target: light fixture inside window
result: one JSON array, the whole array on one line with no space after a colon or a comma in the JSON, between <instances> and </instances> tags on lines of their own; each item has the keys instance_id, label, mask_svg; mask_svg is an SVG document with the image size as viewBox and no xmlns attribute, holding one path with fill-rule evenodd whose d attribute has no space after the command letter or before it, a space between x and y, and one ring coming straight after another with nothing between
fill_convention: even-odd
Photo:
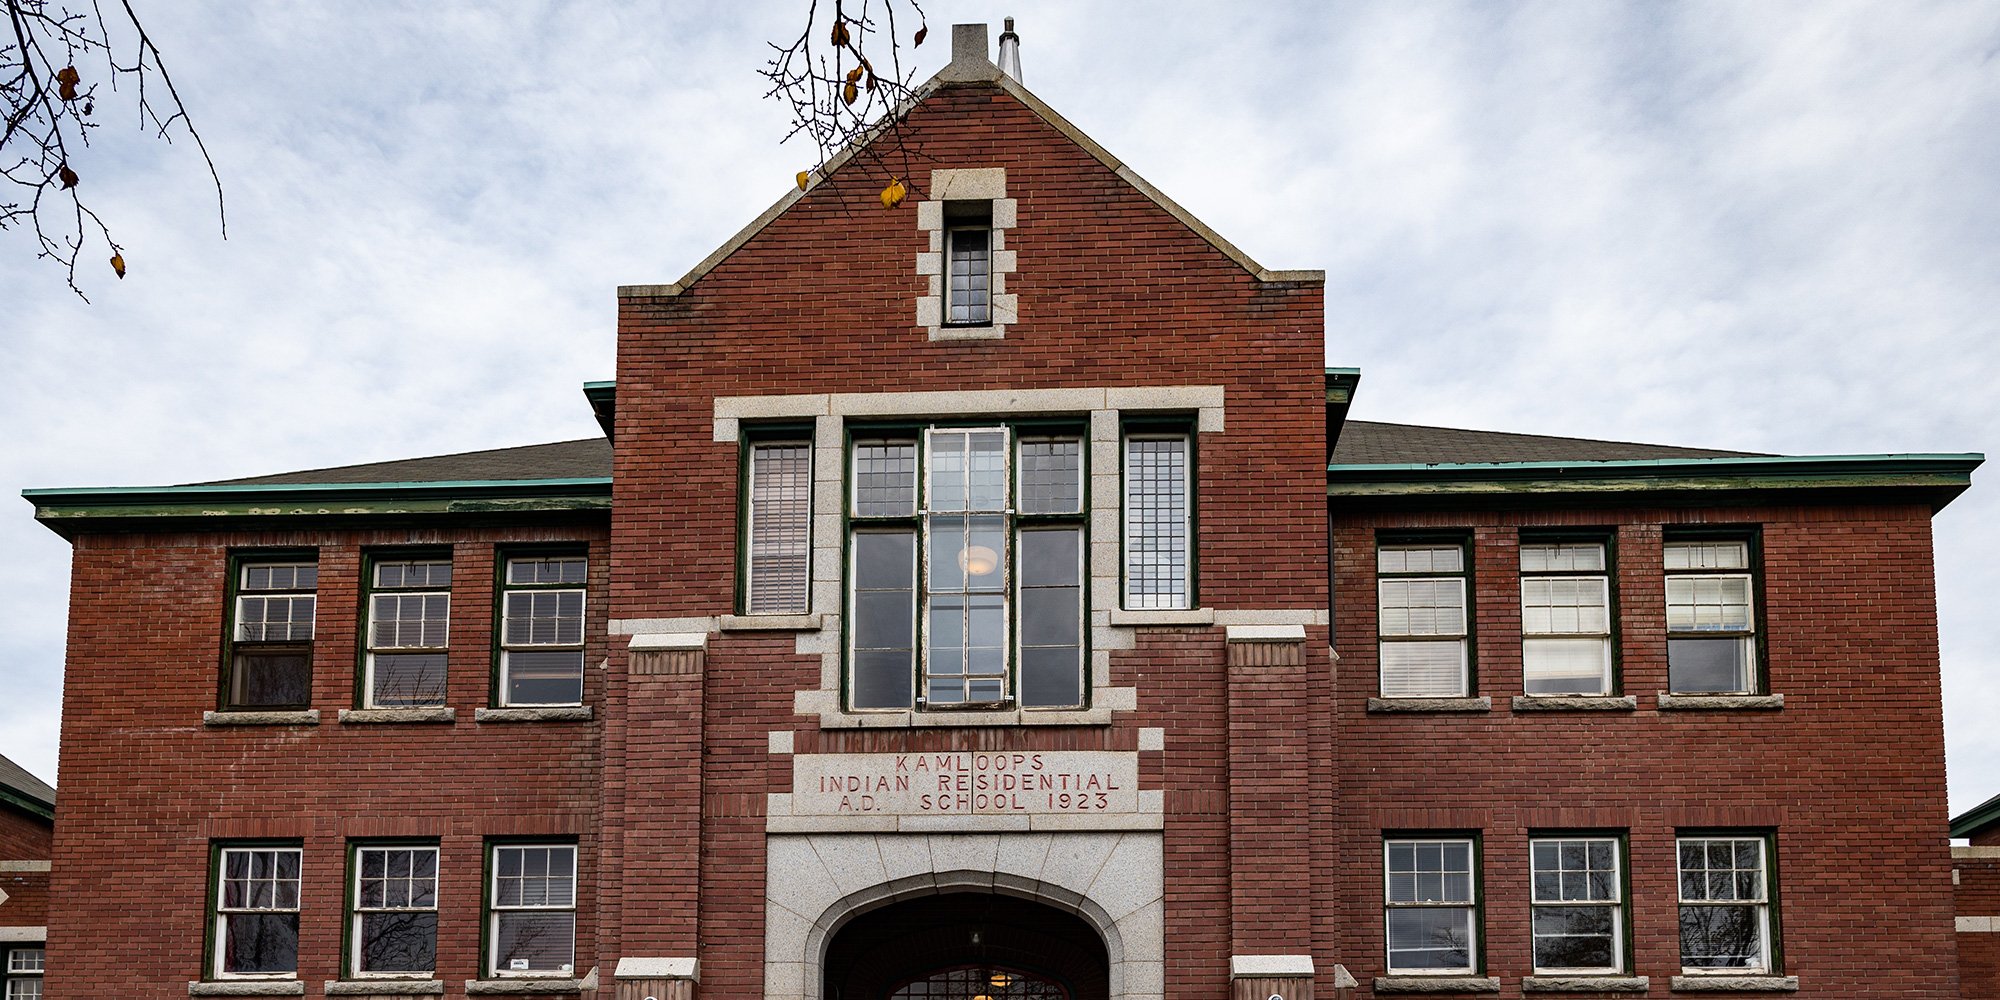
<instances>
[{"instance_id":1,"label":"light fixture inside window","mask_svg":"<svg viewBox=\"0 0 2000 1000\"><path fill-rule=\"evenodd\" d=\"M960 569L973 576L982 577L992 573L997 569L999 558L998 553L992 548L980 545L971 545L960 552L957 559Z\"/></svg>"}]
</instances>

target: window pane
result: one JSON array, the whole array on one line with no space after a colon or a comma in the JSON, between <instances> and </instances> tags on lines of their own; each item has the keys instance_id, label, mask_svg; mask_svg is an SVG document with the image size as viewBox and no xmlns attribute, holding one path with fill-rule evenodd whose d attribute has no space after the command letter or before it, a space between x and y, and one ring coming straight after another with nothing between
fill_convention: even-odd
<instances>
[{"instance_id":1,"label":"window pane","mask_svg":"<svg viewBox=\"0 0 2000 1000\"><path fill-rule=\"evenodd\" d=\"M1470 969L1471 964L1471 909L1454 908L1392 908L1387 911L1387 931L1390 971Z\"/></svg>"},{"instance_id":2,"label":"window pane","mask_svg":"<svg viewBox=\"0 0 2000 1000\"><path fill-rule=\"evenodd\" d=\"M1126 442L1126 606L1135 609L1176 609L1190 606L1190 514L1187 442L1186 437L1158 439L1129 438Z\"/></svg>"},{"instance_id":3,"label":"window pane","mask_svg":"<svg viewBox=\"0 0 2000 1000\"><path fill-rule=\"evenodd\" d=\"M1610 969L1619 965L1615 950L1614 928L1617 911L1615 907L1582 906L1578 907L1535 907L1533 912L1534 964L1537 969Z\"/></svg>"},{"instance_id":4,"label":"window pane","mask_svg":"<svg viewBox=\"0 0 2000 1000\"><path fill-rule=\"evenodd\" d=\"M501 912L496 914L496 932L493 946L495 970L501 972L529 972L568 973L573 969L574 912L532 912Z\"/></svg>"},{"instance_id":5,"label":"window pane","mask_svg":"<svg viewBox=\"0 0 2000 1000\"><path fill-rule=\"evenodd\" d=\"M1685 968L1762 968L1761 907L1744 905L1682 905L1680 909L1681 962Z\"/></svg>"},{"instance_id":6,"label":"window pane","mask_svg":"<svg viewBox=\"0 0 2000 1000\"><path fill-rule=\"evenodd\" d=\"M447 656L441 653L397 654L382 653L372 656L372 687L369 705L382 708L438 705L445 703L447 672Z\"/></svg>"},{"instance_id":7,"label":"window pane","mask_svg":"<svg viewBox=\"0 0 2000 1000\"><path fill-rule=\"evenodd\" d=\"M311 702L311 662L309 649L260 649L244 646L234 654L229 705L233 708L280 708L304 706Z\"/></svg>"},{"instance_id":8,"label":"window pane","mask_svg":"<svg viewBox=\"0 0 2000 1000\"><path fill-rule=\"evenodd\" d=\"M438 914L433 911L421 912L367 913L360 915L360 939L357 959L360 972L429 972L434 968Z\"/></svg>"},{"instance_id":9,"label":"window pane","mask_svg":"<svg viewBox=\"0 0 2000 1000\"><path fill-rule=\"evenodd\" d=\"M1609 692L1609 670L1610 652L1608 639L1574 638L1570 639L1524 639L1523 646L1525 691L1529 694L1603 694Z\"/></svg>"},{"instance_id":10,"label":"window pane","mask_svg":"<svg viewBox=\"0 0 2000 1000\"><path fill-rule=\"evenodd\" d=\"M1381 658L1380 668L1381 692L1383 697L1458 697L1466 694L1466 654L1464 640L1384 642L1380 644Z\"/></svg>"},{"instance_id":11,"label":"window pane","mask_svg":"<svg viewBox=\"0 0 2000 1000\"><path fill-rule=\"evenodd\" d=\"M551 651L533 651L511 650L503 653L503 666L507 679L506 705L575 705L581 703L583 690L583 650Z\"/></svg>"},{"instance_id":12,"label":"window pane","mask_svg":"<svg viewBox=\"0 0 2000 1000\"><path fill-rule=\"evenodd\" d=\"M852 451L855 514L862 516L897 516L914 514L916 510L916 445L912 441L855 440Z\"/></svg>"},{"instance_id":13,"label":"window pane","mask_svg":"<svg viewBox=\"0 0 2000 1000\"><path fill-rule=\"evenodd\" d=\"M297 969L298 913L232 913L223 915L222 972L230 974L275 973L292 973Z\"/></svg>"},{"instance_id":14,"label":"window pane","mask_svg":"<svg viewBox=\"0 0 2000 1000\"><path fill-rule=\"evenodd\" d=\"M810 580L810 529L812 489L812 449L808 443L754 445L750 451L746 611L753 614L804 613L807 609Z\"/></svg>"},{"instance_id":15,"label":"window pane","mask_svg":"<svg viewBox=\"0 0 2000 1000\"><path fill-rule=\"evenodd\" d=\"M1076 438L1025 438L1019 445L1020 465L1018 473L1020 495L1018 509L1023 513L1074 513L1082 511L1082 441Z\"/></svg>"},{"instance_id":16,"label":"window pane","mask_svg":"<svg viewBox=\"0 0 2000 1000\"><path fill-rule=\"evenodd\" d=\"M1754 640L1748 637L1715 637L1711 638L1669 638L1668 643L1670 688L1673 693L1716 693L1747 692L1754 689L1752 678Z\"/></svg>"}]
</instances>

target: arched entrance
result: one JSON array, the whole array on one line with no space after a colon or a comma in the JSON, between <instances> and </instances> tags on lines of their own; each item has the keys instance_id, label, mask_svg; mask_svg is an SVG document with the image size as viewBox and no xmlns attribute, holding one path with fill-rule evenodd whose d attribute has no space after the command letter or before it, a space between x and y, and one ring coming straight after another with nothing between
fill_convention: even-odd
<instances>
[{"instance_id":1,"label":"arched entrance","mask_svg":"<svg viewBox=\"0 0 2000 1000\"><path fill-rule=\"evenodd\" d=\"M833 935L824 960L823 1000L1109 1000L1110 966L1104 942L1085 920L1069 912L1027 899L987 892L951 892L917 897L869 911L850 920Z\"/></svg>"}]
</instances>

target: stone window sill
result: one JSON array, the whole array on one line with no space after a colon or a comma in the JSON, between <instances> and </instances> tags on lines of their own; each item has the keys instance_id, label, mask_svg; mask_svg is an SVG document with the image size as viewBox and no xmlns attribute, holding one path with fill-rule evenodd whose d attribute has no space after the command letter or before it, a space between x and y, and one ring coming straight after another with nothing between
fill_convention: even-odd
<instances>
[{"instance_id":1,"label":"stone window sill","mask_svg":"<svg viewBox=\"0 0 2000 1000\"><path fill-rule=\"evenodd\" d=\"M305 993L304 982L295 980L246 980L242 981L189 981L187 994L194 996L301 996Z\"/></svg>"},{"instance_id":2,"label":"stone window sill","mask_svg":"<svg viewBox=\"0 0 2000 1000\"><path fill-rule=\"evenodd\" d=\"M474 718L476 722L512 723L517 722L576 722L589 721L594 717L591 706L564 706L559 707L475 708Z\"/></svg>"},{"instance_id":3,"label":"stone window sill","mask_svg":"<svg viewBox=\"0 0 2000 1000\"><path fill-rule=\"evenodd\" d=\"M408 996L441 995L445 992L442 980L347 980L325 981L324 992L329 996Z\"/></svg>"},{"instance_id":4,"label":"stone window sill","mask_svg":"<svg viewBox=\"0 0 2000 1000\"><path fill-rule=\"evenodd\" d=\"M1491 697L1443 698L1388 698L1374 697L1367 700L1367 712L1374 713L1481 713L1491 711ZM1431 977L1387 977L1398 981L1412 978L1425 979Z\"/></svg>"},{"instance_id":5,"label":"stone window sill","mask_svg":"<svg viewBox=\"0 0 2000 1000\"><path fill-rule=\"evenodd\" d=\"M768 615L723 615L718 618L718 629L723 632L742 631L821 631L824 626L824 614L794 614Z\"/></svg>"},{"instance_id":6,"label":"stone window sill","mask_svg":"<svg viewBox=\"0 0 2000 1000\"><path fill-rule=\"evenodd\" d=\"M1798 976L1680 975L1671 978L1671 990L1678 992L1796 992L1799 988Z\"/></svg>"},{"instance_id":7,"label":"stone window sill","mask_svg":"<svg viewBox=\"0 0 2000 1000\"><path fill-rule=\"evenodd\" d=\"M1637 696L1524 695L1511 698L1512 709L1517 712L1530 711L1635 711L1637 707Z\"/></svg>"},{"instance_id":8,"label":"stone window sill","mask_svg":"<svg viewBox=\"0 0 2000 1000\"><path fill-rule=\"evenodd\" d=\"M1497 977L1437 976L1389 976L1375 978L1373 982L1374 993L1380 994L1500 993L1500 983Z\"/></svg>"},{"instance_id":9,"label":"stone window sill","mask_svg":"<svg viewBox=\"0 0 2000 1000\"><path fill-rule=\"evenodd\" d=\"M464 982L465 993L469 995L540 995L577 994L594 986L583 979L567 978L563 979L498 979L468 980Z\"/></svg>"},{"instance_id":10,"label":"stone window sill","mask_svg":"<svg viewBox=\"0 0 2000 1000\"><path fill-rule=\"evenodd\" d=\"M1564 993L1645 993L1649 990L1649 978L1641 976L1530 976L1522 979L1523 992Z\"/></svg>"},{"instance_id":11,"label":"stone window sill","mask_svg":"<svg viewBox=\"0 0 2000 1000\"><path fill-rule=\"evenodd\" d=\"M202 723L206 726L282 726L319 725L320 713L315 709L290 711L204 711ZM224 985L238 985L233 982Z\"/></svg>"},{"instance_id":12,"label":"stone window sill","mask_svg":"<svg viewBox=\"0 0 2000 1000\"><path fill-rule=\"evenodd\" d=\"M1215 623L1215 611L1211 608L1148 610L1133 610L1115 609L1110 612L1109 625L1121 627L1168 626L1209 626Z\"/></svg>"},{"instance_id":13,"label":"stone window sill","mask_svg":"<svg viewBox=\"0 0 2000 1000\"><path fill-rule=\"evenodd\" d=\"M455 710L447 705L433 707L372 709L341 709L338 714L338 721L343 724L372 723L390 724L395 723L440 723L449 724L455 722Z\"/></svg>"},{"instance_id":14,"label":"stone window sill","mask_svg":"<svg viewBox=\"0 0 2000 1000\"><path fill-rule=\"evenodd\" d=\"M1674 694L1662 691L1657 693L1658 709L1663 711L1680 710L1780 710L1784 707L1784 694L1752 695L1714 695Z\"/></svg>"}]
</instances>

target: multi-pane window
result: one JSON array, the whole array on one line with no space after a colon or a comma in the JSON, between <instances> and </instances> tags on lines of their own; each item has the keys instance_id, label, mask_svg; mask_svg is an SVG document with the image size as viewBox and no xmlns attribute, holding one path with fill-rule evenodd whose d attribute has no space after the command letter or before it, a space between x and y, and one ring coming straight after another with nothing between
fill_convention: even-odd
<instances>
[{"instance_id":1,"label":"multi-pane window","mask_svg":"<svg viewBox=\"0 0 2000 1000\"><path fill-rule=\"evenodd\" d=\"M569 976L573 972L577 875L577 849L575 845L509 844L491 847L488 910L489 973L501 976Z\"/></svg>"},{"instance_id":2,"label":"multi-pane window","mask_svg":"<svg viewBox=\"0 0 2000 1000\"><path fill-rule=\"evenodd\" d=\"M982 325L991 322L991 255L993 231L990 201L949 201L944 204L946 273L944 311L947 325Z\"/></svg>"},{"instance_id":3,"label":"multi-pane window","mask_svg":"<svg viewBox=\"0 0 2000 1000\"><path fill-rule=\"evenodd\" d=\"M5 1000L40 1000L43 996L43 974L45 970L45 949L39 945L27 947L14 947L6 951L5 979Z\"/></svg>"},{"instance_id":4,"label":"multi-pane window","mask_svg":"<svg viewBox=\"0 0 2000 1000\"><path fill-rule=\"evenodd\" d=\"M1670 689L1676 693L1749 693L1756 690L1756 618L1750 544L1744 540L1669 541L1664 547Z\"/></svg>"},{"instance_id":5,"label":"multi-pane window","mask_svg":"<svg viewBox=\"0 0 2000 1000\"><path fill-rule=\"evenodd\" d=\"M1689 972L1769 971L1770 967L1769 839L1763 835L1699 836L1678 838L1680 952L1682 966Z\"/></svg>"},{"instance_id":6,"label":"multi-pane window","mask_svg":"<svg viewBox=\"0 0 2000 1000\"><path fill-rule=\"evenodd\" d=\"M505 559L501 597L501 646L499 667L502 706L554 706L582 704L583 691L585 586L588 562L582 555L540 555Z\"/></svg>"},{"instance_id":7,"label":"multi-pane window","mask_svg":"<svg viewBox=\"0 0 2000 1000\"><path fill-rule=\"evenodd\" d=\"M301 849L294 847L246 846L218 848L214 906L214 973L220 977L293 977L297 970L300 899Z\"/></svg>"},{"instance_id":8,"label":"multi-pane window","mask_svg":"<svg viewBox=\"0 0 2000 1000\"><path fill-rule=\"evenodd\" d=\"M1130 434L1125 437L1125 607L1131 609L1184 609L1192 607L1193 548L1190 438L1185 434Z\"/></svg>"},{"instance_id":9,"label":"multi-pane window","mask_svg":"<svg viewBox=\"0 0 2000 1000\"><path fill-rule=\"evenodd\" d=\"M353 853L353 874L351 928L351 968L357 976L385 976L426 974L434 970L438 923L438 847L418 845L357 846Z\"/></svg>"},{"instance_id":10,"label":"multi-pane window","mask_svg":"<svg viewBox=\"0 0 2000 1000\"><path fill-rule=\"evenodd\" d=\"M747 614L803 614L809 610L810 568L810 525L812 509L812 445L805 441L754 442L747 448L747 477L743 609Z\"/></svg>"},{"instance_id":11,"label":"multi-pane window","mask_svg":"<svg viewBox=\"0 0 2000 1000\"><path fill-rule=\"evenodd\" d=\"M1537 973L1615 973L1623 970L1622 878L1620 868L1620 841L1609 837L1534 838L1531 842L1533 964Z\"/></svg>"},{"instance_id":12,"label":"multi-pane window","mask_svg":"<svg viewBox=\"0 0 2000 1000\"><path fill-rule=\"evenodd\" d=\"M1378 620L1380 688L1383 697L1459 697L1470 691L1468 644L1467 583L1464 546L1456 543L1385 544L1378 548Z\"/></svg>"},{"instance_id":13,"label":"multi-pane window","mask_svg":"<svg viewBox=\"0 0 2000 1000\"><path fill-rule=\"evenodd\" d=\"M1611 624L1606 549L1602 543L1523 543L1520 548L1524 689L1527 694L1608 694L1611 690Z\"/></svg>"},{"instance_id":14,"label":"multi-pane window","mask_svg":"<svg viewBox=\"0 0 2000 1000\"><path fill-rule=\"evenodd\" d=\"M1469 838L1442 839L1390 839L1385 841L1385 935L1389 973L1445 974L1474 972L1476 963L1476 882L1474 842Z\"/></svg>"},{"instance_id":15,"label":"multi-pane window","mask_svg":"<svg viewBox=\"0 0 2000 1000\"><path fill-rule=\"evenodd\" d=\"M445 704L452 562L447 558L385 559L373 561L371 570L365 675L366 708L389 708Z\"/></svg>"},{"instance_id":16,"label":"multi-pane window","mask_svg":"<svg viewBox=\"0 0 2000 1000\"><path fill-rule=\"evenodd\" d=\"M1083 680L1083 440L1080 434L1005 427L932 427L913 434L857 437L853 442L849 559L849 703L855 709L941 708L1017 704L1027 708L1079 707L1084 701Z\"/></svg>"},{"instance_id":17,"label":"multi-pane window","mask_svg":"<svg viewBox=\"0 0 2000 1000\"><path fill-rule=\"evenodd\" d=\"M311 665L316 606L317 568L313 559L238 559L224 698L224 708L249 710L304 708L311 701Z\"/></svg>"}]
</instances>

